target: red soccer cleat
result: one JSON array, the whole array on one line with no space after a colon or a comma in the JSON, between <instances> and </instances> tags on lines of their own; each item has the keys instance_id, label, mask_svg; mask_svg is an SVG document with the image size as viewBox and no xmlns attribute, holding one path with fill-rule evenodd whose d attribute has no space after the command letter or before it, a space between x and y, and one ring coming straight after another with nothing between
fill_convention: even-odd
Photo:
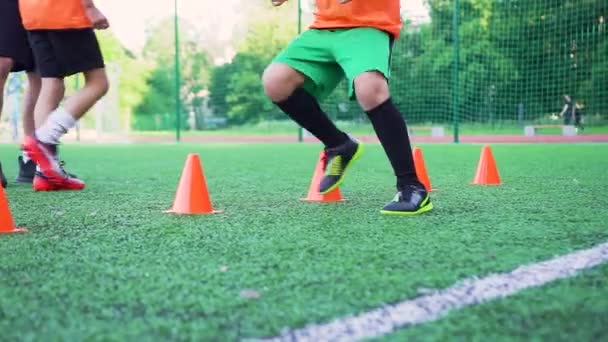
<instances>
[{"instance_id":1,"label":"red soccer cleat","mask_svg":"<svg viewBox=\"0 0 608 342\"><path fill-rule=\"evenodd\" d=\"M41 172L36 172L33 182L33 189L36 191L54 191L77 190L81 190L85 188L85 183L79 179L71 176L68 176L59 182L52 181Z\"/></svg>"},{"instance_id":2,"label":"red soccer cleat","mask_svg":"<svg viewBox=\"0 0 608 342\"><path fill-rule=\"evenodd\" d=\"M56 146L43 143L31 136L26 136L23 144L23 148L40 168L46 177L53 182L61 183L62 179L66 177L65 171L62 168L57 158Z\"/></svg>"}]
</instances>

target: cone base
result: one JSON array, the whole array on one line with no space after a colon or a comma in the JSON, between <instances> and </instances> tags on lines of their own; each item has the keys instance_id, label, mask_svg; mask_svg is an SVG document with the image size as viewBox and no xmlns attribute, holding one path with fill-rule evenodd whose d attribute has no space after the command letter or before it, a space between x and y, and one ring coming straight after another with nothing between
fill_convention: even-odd
<instances>
[{"instance_id":1,"label":"cone base","mask_svg":"<svg viewBox=\"0 0 608 342\"><path fill-rule=\"evenodd\" d=\"M221 213L224 211L222 210L214 210L210 212L194 212L190 213L184 212L180 212L172 209L168 209L170 210L162 211L165 213L179 215L209 215Z\"/></svg>"},{"instance_id":2,"label":"cone base","mask_svg":"<svg viewBox=\"0 0 608 342\"><path fill-rule=\"evenodd\" d=\"M474 182L470 182L471 185L483 185L496 186L504 184L502 182L494 183L486 183Z\"/></svg>"},{"instance_id":3,"label":"cone base","mask_svg":"<svg viewBox=\"0 0 608 342\"><path fill-rule=\"evenodd\" d=\"M0 234L8 234L17 233L28 232L28 229L24 228L13 228L12 230L8 231L0 231Z\"/></svg>"}]
</instances>

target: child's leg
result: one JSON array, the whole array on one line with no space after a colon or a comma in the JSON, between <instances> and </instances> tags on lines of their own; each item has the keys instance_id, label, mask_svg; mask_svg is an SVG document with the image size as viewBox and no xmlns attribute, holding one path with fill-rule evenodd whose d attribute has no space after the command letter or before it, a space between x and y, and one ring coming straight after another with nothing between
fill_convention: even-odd
<instances>
[{"instance_id":1,"label":"child's leg","mask_svg":"<svg viewBox=\"0 0 608 342\"><path fill-rule=\"evenodd\" d=\"M64 102L63 108L54 107L52 112L44 124L37 129L36 135L39 140L48 144L58 144L60 137L75 125L76 121L82 117L107 91L109 86L102 54L95 34L92 29L84 29L80 30L69 30L50 32L46 38L52 44L57 63L51 66L54 72L49 76L64 77L83 72L85 77L85 86ZM44 108L45 113L49 108Z\"/></svg>"},{"instance_id":2,"label":"child's leg","mask_svg":"<svg viewBox=\"0 0 608 342\"><path fill-rule=\"evenodd\" d=\"M322 142L328 148L335 147L348 140L346 135L338 129L321 108L317 99L302 87L306 78L300 73L286 64L276 63L272 63L265 71L263 77L264 88L267 96L285 113L293 120L301 126L310 132Z\"/></svg>"},{"instance_id":3,"label":"child's leg","mask_svg":"<svg viewBox=\"0 0 608 342\"><path fill-rule=\"evenodd\" d=\"M41 80L37 73L29 71L27 73L28 83L25 91L23 105L23 115L22 113L24 134L27 137L33 137L35 133L36 125L34 112L37 100L40 92L41 84ZM19 171L15 182L24 183L32 183L35 177L36 168L36 164L29 156L28 152L23 149L22 155L18 157L18 165Z\"/></svg>"},{"instance_id":4,"label":"child's leg","mask_svg":"<svg viewBox=\"0 0 608 342\"><path fill-rule=\"evenodd\" d=\"M333 190L339 186L344 179L345 173L354 160L360 155L362 148L360 144L337 128L320 107L318 99L329 95L344 77L344 72L337 63L335 56L331 53L331 47L335 44L336 34L333 30L308 30L291 43L273 62L264 73L263 81L266 94L278 107L302 127L309 131L325 145L325 174L319 185L319 191L324 194Z\"/></svg>"},{"instance_id":5,"label":"child's leg","mask_svg":"<svg viewBox=\"0 0 608 342\"><path fill-rule=\"evenodd\" d=\"M433 208L428 194L425 188L418 179L416 174L411 145L406 124L401 114L391 100L387 81L382 74L375 72L366 72L355 78L354 84L357 97L362 107L366 112L392 166L397 179L398 196L381 210L382 214L399 215L414 215L426 212Z\"/></svg>"},{"instance_id":6,"label":"child's leg","mask_svg":"<svg viewBox=\"0 0 608 342\"><path fill-rule=\"evenodd\" d=\"M389 34L373 28L357 28L345 31L336 47L335 52L352 86L351 93L355 95L362 108L367 114L391 164L397 179L398 197L383 208L382 213L388 214L409 215L418 214L432 209L429 197L424 187L419 181L416 174L411 145L405 121L401 114L391 100L387 78L390 76L390 64L391 44ZM363 43L366 49L355 48Z\"/></svg>"},{"instance_id":7,"label":"child's leg","mask_svg":"<svg viewBox=\"0 0 608 342\"><path fill-rule=\"evenodd\" d=\"M63 106L65 110L73 116L75 120L79 120L90 108L106 94L109 89L109 84L105 69L106 68L101 68L97 69L91 70L84 72L85 80L85 86L75 94L66 100Z\"/></svg>"},{"instance_id":8,"label":"child's leg","mask_svg":"<svg viewBox=\"0 0 608 342\"><path fill-rule=\"evenodd\" d=\"M24 147L39 166L42 172L41 176L34 180L34 189L39 190L79 190L84 188L84 183L65 171L57 156L57 145L60 139L76 122L107 90L107 79L105 75L103 58L94 31L90 29L76 29L72 30L61 30L29 31L29 38L38 69L42 78L42 88L36 108L36 118L41 120L48 114L48 119L36 131L36 138L26 137ZM63 97L64 91L63 78L81 72L85 73L86 86L65 103L67 108L57 106Z\"/></svg>"},{"instance_id":9,"label":"child's leg","mask_svg":"<svg viewBox=\"0 0 608 342\"><path fill-rule=\"evenodd\" d=\"M391 164L397 179L397 188L401 188L407 185L420 183L417 177L414 164L411 145L406 124L403 117L390 98L389 88L385 77L381 73L375 72L365 72L355 78L354 82L355 92L358 100L361 106L368 116Z\"/></svg>"},{"instance_id":10,"label":"child's leg","mask_svg":"<svg viewBox=\"0 0 608 342\"><path fill-rule=\"evenodd\" d=\"M35 106L35 120L37 128L35 134L37 139L47 144L55 145L59 143L58 137L49 136L46 132L49 128L49 122L53 112L58 108L65 95L65 87L63 78L59 78L43 77L41 81L41 89L38 100ZM71 124L67 123L65 128L66 132L71 127Z\"/></svg>"},{"instance_id":11,"label":"child's leg","mask_svg":"<svg viewBox=\"0 0 608 342\"><path fill-rule=\"evenodd\" d=\"M323 48L323 39L324 33L316 30L309 30L302 34L283 51L264 72L263 83L266 95L284 112L302 127L309 131L329 148L338 146L348 140L347 136L337 128L320 107L317 98L328 94L334 89L339 80L343 79L343 73L327 49Z\"/></svg>"},{"instance_id":12,"label":"child's leg","mask_svg":"<svg viewBox=\"0 0 608 342\"><path fill-rule=\"evenodd\" d=\"M85 86L65 101L62 107L57 108L63 95L63 92L59 98L59 90L63 88L63 79L60 84L57 79L43 79L43 95L48 96L43 109L41 109L41 116L48 111L47 105L52 106L57 109L51 113L45 123L36 130L36 135L37 139L44 143L55 145L59 143L61 137L70 129L75 126L76 122L102 97L107 93L109 85L104 68L100 68L84 72L85 78ZM44 93L46 83L52 91L48 93Z\"/></svg>"},{"instance_id":13,"label":"child's leg","mask_svg":"<svg viewBox=\"0 0 608 342\"><path fill-rule=\"evenodd\" d=\"M1 88L4 84L7 75L6 62L13 65L7 69L14 72L25 71L29 73L34 70L34 58L28 40L28 35L22 23L17 1L0 1L0 56L9 57L11 60L1 58L0 64L0 109L2 106L2 92ZM18 159L19 174L16 179L17 182L24 182L31 183L34 176L35 164L29 160L28 153L24 152ZM25 136L33 134L33 114L27 115L24 113L32 113L35 96L29 103L30 93L29 88L25 93L23 124ZM34 86L34 92L40 89Z\"/></svg>"},{"instance_id":14,"label":"child's leg","mask_svg":"<svg viewBox=\"0 0 608 342\"><path fill-rule=\"evenodd\" d=\"M18 1L0 1L0 111L2 108L5 83L11 71L21 71L29 68L32 61L32 58L27 39L27 34L23 27L19 12Z\"/></svg>"},{"instance_id":15,"label":"child's leg","mask_svg":"<svg viewBox=\"0 0 608 342\"><path fill-rule=\"evenodd\" d=\"M41 80L38 74L34 72L27 72L28 84L24 95L23 116L23 124L24 134L27 136L33 136L35 132L36 127L35 118L35 108L38 97L40 93L41 87Z\"/></svg>"},{"instance_id":16,"label":"child's leg","mask_svg":"<svg viewBox=\"0 0 608 342\"><path fill-rule=\"evenodd\" d=\"M35 119L35 133L31 135L26 135L23 147L27 154L37 165L37 171L33 181L33 188L37 191L80 190L84 188L85 184L73 175L66 172L57 155L57 147L60 137L76 124L73 117L57 108L65 95L64 78L56 77L42 77L41 79L41 85L38 99L35 104L34 113L29 115Z\"/></svg>"}]
</instances>

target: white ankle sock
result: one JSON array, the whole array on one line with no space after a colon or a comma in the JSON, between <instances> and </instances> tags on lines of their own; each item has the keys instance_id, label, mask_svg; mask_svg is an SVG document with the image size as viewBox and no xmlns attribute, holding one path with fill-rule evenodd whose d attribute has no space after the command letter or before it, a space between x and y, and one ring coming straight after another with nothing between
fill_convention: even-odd
<instances>
[{"instance_id":1,"label":"white ankle sock","mask_svg":"<svg viewBox=\"0 0 608 342\"><path fill-rule=\"evenodd\" d=\"M51 113L44 125L36 130L36 138L44 143L56 145L59 144L59 140L70 128L75 127L76 121L73 116L60 107Z\"/></svg>"}]
</instances>

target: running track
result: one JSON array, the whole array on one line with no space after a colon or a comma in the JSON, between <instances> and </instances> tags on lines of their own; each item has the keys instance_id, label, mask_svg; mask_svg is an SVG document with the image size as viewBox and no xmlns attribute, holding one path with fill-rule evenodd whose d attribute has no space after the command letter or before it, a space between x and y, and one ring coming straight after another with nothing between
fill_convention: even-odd
<instances>
[{"instance_id":1,"label":"running track","mask_svg":"<svg viewBox=\"0 0 608 342\"><path fill-rule=\"evenodd\" d=\"M474 143L478 144L499 143L581 143L608 142L608 134L591 134L568 137L560 135L541 135L532 137L528 137L519 135L488 135L460 136L460 143ZM223 142L242 143L290 143L297 142L297 136L281 136L273 135L271 136L199 136L193 137L185 136L180 139L184 142L217 143ZM449 136L444 137L418 136L412 136L413 143L453 143L453 137ZM129 142L171 142L175 141L175 137L138 136L129 138ZM363 142L372 143L377 143L378 139L373 136L357 136L357 138ZM314 138L307 137L303 140L310 143L318 141Z\"/></svg>"}]
</instances>

